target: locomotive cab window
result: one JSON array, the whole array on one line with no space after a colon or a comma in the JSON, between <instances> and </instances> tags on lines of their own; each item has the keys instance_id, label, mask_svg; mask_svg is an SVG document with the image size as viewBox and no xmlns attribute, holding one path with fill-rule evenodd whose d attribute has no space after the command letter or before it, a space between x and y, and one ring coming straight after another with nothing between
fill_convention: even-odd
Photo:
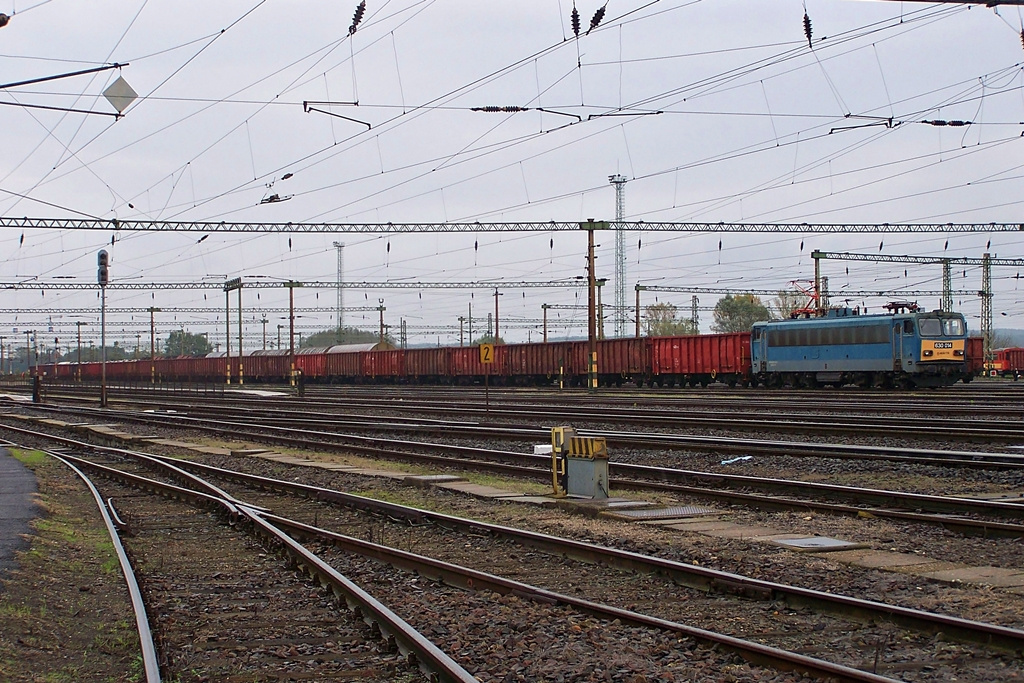
<instances>
[{"instance_id":1,"label":"locomotive cab window","mask_svg":"<svg viewBox=\"0 0 1024 683\"><path fill-rule=\"evenodd\" d=\"M903 324L903 333L906 335L914 335L914 326L912 320L905 320Z\"/></svg>"},{"instance_id":2,"label":"locomotive cab window","mask_svg":"<svg viewBox=\"0 0 1024 683\"><path fill-rule=\"evenodd\" d=\"M942 323L939 319L931 318L923 318L919 320L921 337L937 337L942 335Z\"/></svg>"},{"instance_id":3,"label":"locomotive cab window","mask_svg":"<svg viewBox=\"0 0 1024 683\"><path fill-rule=\"evenodd\" d=\"M962 336L965 334L963 321L957 318L952 318L943 320L943 331L946 336Z\"/></svg>"}]
</instances>

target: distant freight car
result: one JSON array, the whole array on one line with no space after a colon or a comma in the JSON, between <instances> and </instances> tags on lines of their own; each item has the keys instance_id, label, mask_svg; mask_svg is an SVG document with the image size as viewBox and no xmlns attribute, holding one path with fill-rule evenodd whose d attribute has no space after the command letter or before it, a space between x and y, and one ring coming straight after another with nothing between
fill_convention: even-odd
<instances>
[{"instance_id":1,"label":"distant freight car","mask_svg":"<svg viewBox=\"0 0 1024 683\"><path fill-rule=\"evenodd\" d=\"M995 373L1005 377L1013 377L1016 381L1024 372L1024 348L1016 347L1011 348L1005 348L996 350L992 369Z\"/></svg>"}]
</instances>

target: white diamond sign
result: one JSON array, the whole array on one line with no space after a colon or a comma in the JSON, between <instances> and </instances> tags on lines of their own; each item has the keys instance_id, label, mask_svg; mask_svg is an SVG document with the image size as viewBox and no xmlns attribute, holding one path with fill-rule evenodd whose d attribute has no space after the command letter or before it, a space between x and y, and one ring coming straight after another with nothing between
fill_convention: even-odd
<instances>
[{"instance_id":1,"label":"white diamond sign","mask_svg":"<svg viewBox=\"0 0 1024 683\"><path fill-rule=\"evenodd\" d=\"M123 78L119 76L103 93L107 100L119 114L124 112L138 96L137 94Z\"/></svg>"}]
</instances>

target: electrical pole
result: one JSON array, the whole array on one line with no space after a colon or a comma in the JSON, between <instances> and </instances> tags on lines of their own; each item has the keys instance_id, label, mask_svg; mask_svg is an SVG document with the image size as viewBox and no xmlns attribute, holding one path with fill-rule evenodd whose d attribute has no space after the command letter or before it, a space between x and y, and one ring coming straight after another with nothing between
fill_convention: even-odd
<instances>
[{"instance_id":1,"label":"electrical pole","mask_svg":"<svg viewBox=\"0 0 1024 683\"><path fill-rule=\"evenodd\" d=\"M77 348L76 371L76 381L81 382L82 345L81 334L81 327L87 323L80 321L76 321L77 333Z\"/></svg>"},{"instance_id":2,"label":"electrical pole","mask_svg":"<svg viewBox=\"0 0 1024 683\"><path fill-rule=\"evenodd\" d=\"M615 337L626 337L626 265L625 242L625 231L622 227L622 223L625 219L625 199L624 188L627 181L624 176L617 174L609 177L609 182L615 186L616 211L615 258L615 276L614 280L615 294Z\"/></svg>"},{"instance_id":3,"label":"electrical pole","mask_svg":"<svg viewBox=\"0 0 1024 683\"><path fill-rule=\"evenodd\" d=\"M384 305L384 300L382 297L379 301L379 305L378 309L379 313L379 344L383 347L385 339L384 324L384 312L386 309Z\"/></svg>"},{"instance_id":4,"label":"electrical pole","mask_svg":"<svg viewBox=\"0 0 1024 683\"><path fill-rule=\"evenodd\" d=\"M289 288L289 357L290 379L290 385L295 386L296 380L295 373L296 369L295 364L294 333L295 328L294 323L295 318L294 311L294 288L302 286L302 283L294 281L288 281L285 286Z\"/></svg>"},{"instance_id":5,"label":"electrical pole","mask_svg":"<svg viewBox=\"0 0 1024 683\"><path fill-rule=\"evenodd\" d=\"M588 292L588 390L593 391L597 389L598 381L597 332L596 309L596 297L595 252L594 231L600 229L608 229L608 222L598 222L588 219L588 221L580 224L580 228L586 230L588 234L587 268Z\"/></svg>"},{"instance_id":6,"label":"electrical pole","mask_svg":"<svg viewBox=\"0 0 1024 683\"><path fill-rule=\"evenodd\" d=\"M459 330L460 348L464 346L464 325L465 317L461 316L458 319L460 325Z\"/></svg>"},{"instance_id":7,"label":"electrical pole","mask_svg":"<svg viewBox=\"0 0 1024 683\"><path fill-rule=\"evenodd\" d=\"M473 343L473 327L472 323L473 319L472 314L472 302L469 302L468 307L468 336L469 344L472 345Z\"/></svg>"},{"instance_id":8,"label":"electrical pole","mask_svg":"<svg viewBox=\"0 0 1024 683\"><path fill-rule=\"evenodd\" d=\"M262 328L262 346L263 350L266 350L266 327L268 320L265 315L261 318Z\"/></svg>"},{"instance_id":9,"label":"electrical pole","mask_svg":"<svg viewBox=\"0 0 1024 683\"><path fill-rule=\"evenodd\" d=\"M693 330L692 329L693 334L699 334L699 315L698 310L699 300L697 296L693 295L691 299L691 323Z\"/></svg>"},{"instance_id":10,"label":"electrical pole","mask_svg":"<svg viewBox=\"0 0 1024 683\"><path fill-rule=\"evenodd\" d=\"M994 360L994 356L992 347L993 325L992 304L993 296L991 280L991 270L992 260L989 253L984 253L982 267L981 312L981 329L983 338L984 358L985 369L989 370Z\"/></svg>"},{"instance_id":11,"label":"electrical pole","mask_svg":"<svg viewBox=\"0 0 1024 683\"><path fill-rule=\"evenodd\" d=\"M496 287L494 294L495 302L494 325L494 334L493 341L496 345L498 343L499 333L498 313L499 307L498 303L499 301L498 297L502 294L500 292Z\"/></svg>"},{"instance_id":12,"label":"electrical pole","mask_svg":"<svg viewBox=\"0 0 1024 683\"><path fill-rule=\"evenodd\" d=\"M244 383L243 376L244 360L243 345L243 329L242 290L242 286L240 281L238 287L238 344L239 362L238 371L238 384L241 385Z\"/></svg>"},{"instance_id":13,"label":"electrical pole","mask_svg":"<svg viewBox=\"0 0 1024 683\"><path fill-rule=\"evenodd\" d=\"M109 281L109 256L107 250L100 250L97 257L98 261L98 270L97 277L101 290L101 384L100 407L103 408L107 407L106 362L105 327L105 318L106 312L105 299L106 287Z\"/></svg>"},{"instance_id":14,"label":"electrical pole","mask_svg":"<svg viewBox=\"0 0 1024 683\"><path fill-rule=\"evenodd\" d=\"M635 287L635 338L639 339L641 335L641 319L640 296L640 291L645 288L638 284Z\"/></svg>"},{"instance_id":15,"label":"electrical pole","mask_svg":"<svg viewBox=\"0 0 1024 683\"><path fill-rule=\"evenodd\" d=\"M226 365L226 384L230 386L232 373L231 370L231 341L230 318L230 291L229 286L232 281L228 281L224 287L226 305L225 310L226 315L225 322ZM182 333L181 346L183 351L183 331Z\"/></svg>"},{"instance_id":16,"label":"electrical pole","mask_svg":"<svg viewBox=\"0 0 1024 683\"><path fill-rule=\"evenodd\" d=\"M160 312L162 309L155 307L149 307L148 310L150 314L151 349L150 357L151 365L151 384L155 384L155 312Z\"/></svg>"},{"instance_id":17,"label":"electrical pole","mask_svg":"<svg viewBox=\"0 0 1024 683\"><path fill-rule=\"evenodd\" d=\"M337 291L337 331L336 342L340 344L342 338L344 322L344 289L341 283L344 281L344 250L345 244L341 242L336 241L332 243L337 252L337 280L338 284Z\"/></svg>"},{"instance_id":18,"label":"electrical pole","mask_svg":"<svg viewBox=\"0 0 1024 683\"><path fill-rule=\"evenodd\" d=\"M543 343L547 343L548 339L548 335L547 316L547 312L551 305L546 304L542 304L543 318Z\"/></svg>"}]
</instances>

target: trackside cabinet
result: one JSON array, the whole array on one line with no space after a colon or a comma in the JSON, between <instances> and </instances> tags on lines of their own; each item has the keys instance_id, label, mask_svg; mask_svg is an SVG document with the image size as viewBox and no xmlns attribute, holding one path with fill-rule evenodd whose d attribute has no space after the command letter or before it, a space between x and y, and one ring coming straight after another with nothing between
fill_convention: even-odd
<instances>
[{"instance_id":1,"label":"trackside cabinet","mask_svg":"<svg viewBox=\"0 0 1024 683\"><path fill-rule=\"evenodd\" d=\"M577 437L571 428L560 427L552 429L552 460L555 494L596 499L604 499L609 497L609 460L606 440L602 437Z\"/></svg>"}]
</instances>

